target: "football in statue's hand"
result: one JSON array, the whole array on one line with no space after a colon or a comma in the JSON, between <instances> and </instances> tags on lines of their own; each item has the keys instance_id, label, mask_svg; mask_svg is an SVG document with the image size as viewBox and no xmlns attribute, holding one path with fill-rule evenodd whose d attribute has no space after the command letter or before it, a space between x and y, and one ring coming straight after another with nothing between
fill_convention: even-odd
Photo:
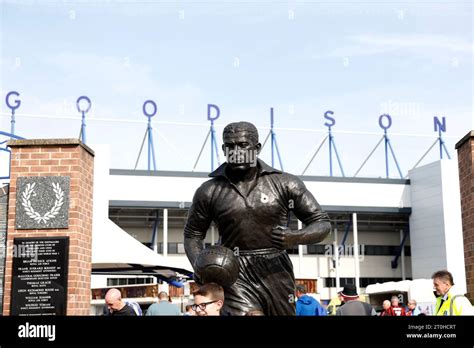
<instances>
[{"instance_id":1,"label":"football in statue's hand","mask_svg":"<svg viewBox=\"0 0 474 348\"><path fill-rule=\"evenodd\" d=\"M238 257L236 257L231 249L221 246L214 245L205 249L199 254L194 263L195 279L198 282L202 284L214 282L224 287L230 286L238 279L239 267Z\"/></svg>"}]
</instances>

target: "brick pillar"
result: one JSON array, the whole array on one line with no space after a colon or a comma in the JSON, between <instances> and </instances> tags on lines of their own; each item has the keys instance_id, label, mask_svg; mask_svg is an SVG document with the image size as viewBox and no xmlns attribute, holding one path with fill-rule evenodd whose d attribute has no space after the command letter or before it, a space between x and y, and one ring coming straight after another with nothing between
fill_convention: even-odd
<instances>
[{"instance_id":1,"label":"brick pillar","mask_svg":"<svg viewBox=\"0 0 474 348\"><path fill-rule=\"evenodd\" d=\"M5 185L0 188L0 309L3 305L4 280L5 264L6 238L7 229L8 203L8 198L9 186Z\"/></svg>"},{"instance_id":2,"label":"brick pillar","mask_svg":"<svg viewBox=\"0 0 474 348\"><path fill-rule=\"evenodd\" d=\"M19 237L69 237L69 249L67 303L67 315L89 315L91 294L90 289L92 244L93 179L93 168L94 152L88 147L76 139L38 139L34 140L12 140L7 143L12 151L7 240L7 251L3 311L4 315L10 315L12 276L12 255L13 239ZM32 230L16 229L15 218L17 191L17 177L33 177L36 176L70 176L69 212L68 217L68 229L44 229Z\"/></svg>"},{"instance_id":3,"label":"brick pillar","mask_svg":"<svg viewBox=\"0 0 474 348\"><path fill-rule=\"evenodd\" d=\"M467 291L467 295L472 302L474 302L474 131L471 131L456 144L456 148L458 152L458 159L460 186L462 217L463 235L466 273Z\"/></svg>"}]
</instances>

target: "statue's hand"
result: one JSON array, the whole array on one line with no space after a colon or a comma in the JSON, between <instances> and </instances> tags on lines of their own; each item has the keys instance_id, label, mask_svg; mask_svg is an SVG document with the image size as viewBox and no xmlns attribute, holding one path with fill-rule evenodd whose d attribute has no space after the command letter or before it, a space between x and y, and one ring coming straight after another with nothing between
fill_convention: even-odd
<instances>
[{"instance_id":1,"label":"statue's hand","mask_svg":"<svg viewBox=\"0 0 474 348\"><path fill-rule=\"evenodd\" d=\"M194 279L195 283L199 284L203 284L202 283L200 279L196 273L193 273L193 281Z\"/></svg>"},{"instance_id":2,"label":"statue's hand","mask_svg":"<svg viewBox=\"0 0 474 348\"><path fill-rule=\"evenodd\" d=\"M196 268L194 264L193 265L193 271L194 269L193 276L193 280L196 282L194 283L200 284L204 284L202 283L200 278L196 272Z\"/></svg>"},{"instance_id":3,"label":"statue's hand","mask_svg":"<svg viewBox=\"0 0 474 348\"><path fill-rule=\"evenodd\" d=\"M293 247L297 244L296 239L296 234L292 230L287 227L277 226L272 229L272 242L275 248L283 250L289 249Z\"/></svg>"}]
</instances>

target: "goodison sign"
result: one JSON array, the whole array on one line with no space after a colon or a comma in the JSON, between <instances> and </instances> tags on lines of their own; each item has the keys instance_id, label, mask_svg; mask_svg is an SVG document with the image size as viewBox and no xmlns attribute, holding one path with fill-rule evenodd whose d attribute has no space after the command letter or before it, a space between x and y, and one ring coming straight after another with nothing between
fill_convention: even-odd
<instances>
[{"instance_id":1,"label":"goodison sign","mask_svg":"<svg viewBox=\"0 0 474 348\"><path fill-rule=\"evenodd\" d=\"M392 125L392 117L388 114L383 114L379 116L378 122L380 127L386 132ZM434 131L439 133L446 132L446 118L442 116L441 120L435 115L433 119L434 121ZM333 118L334 112L329 110L324 113L324 118L328 121L323 124L330 129L336 124L336 121L334 117Z\"/></svg>"},{"instance_id":2,"label":"goodison sign","mask_svg":"<svg viewBox=\"0 0 474 348\"><path fill-rule=\"evenodd\" d=\"M220 115L220 110L218 106L214 104L208 104L207 109L207 119L212 122L218 119ZM388 114L383 114L379 116L378 122L380 127L386 132L392 125L392 117ZM441 120L436 116L434 116L434 131L439 133L446 132L446 118L442 116ZM330 129L336 124L336 119L332 116L334 115L334 111L329 110L324 113L324 117L327 121L323 124ZM273 108L271 108L270 111L272 119L272 125L273 123Z\"/></svg>"},{"instance_id":3,"label":"goodison sign","mask_svg":"<svg viewBox=\"0 0 474 348\"><path fill-rule=\"evenodd\" d=\"M6 105L11 109L13 114L18 107L22 104L19 98L20 94L15 91L11 91L6 96ZM212 123L220 117L220 108L215 104L207 104L207 119ZM158 110L155 102L151 100L147 100L142 107L145 116L150 117L154 116ZM378 122L380 127L385 133L392 125L392 117L388 114L383 114L379 116ZM434 125L434 131L439 133L447 131L446 122L446 118L442 116L441 120L435 115L433 119ZM324 113L324 119L327 121L323 124L330 129L336 124L336 120L334 116L334 111L329 110ZM153 109L152 113L147 112L147 105L151 105ZM271 108L271 113L272 123L273 125L273 108ZM81 97L77 100L79 104L80 99L86 97ZM90 99L87 98L89 102L89 108L90 106Z\"/></svg>"}]
</instances>

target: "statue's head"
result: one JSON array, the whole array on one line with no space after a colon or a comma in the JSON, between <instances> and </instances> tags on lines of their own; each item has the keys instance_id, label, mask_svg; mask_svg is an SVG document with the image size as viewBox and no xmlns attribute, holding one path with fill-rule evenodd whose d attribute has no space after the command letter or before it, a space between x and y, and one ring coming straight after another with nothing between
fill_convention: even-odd
<instances>
[{"instance_id":1,"label":"statue's head","mask_svg":"<svg viewBox=\"0 0 474 348\"><path fill-rule=\"evenodd\" d=\"M259 142L259 137L257 128L251 123L243 121L239 122L231 123L224 128L223 135L223 150L227 159L228 164L231 166L232 170L246 170L257 165L257 156L261 149L261 145Z\"/></svg>"}]
</instances>

